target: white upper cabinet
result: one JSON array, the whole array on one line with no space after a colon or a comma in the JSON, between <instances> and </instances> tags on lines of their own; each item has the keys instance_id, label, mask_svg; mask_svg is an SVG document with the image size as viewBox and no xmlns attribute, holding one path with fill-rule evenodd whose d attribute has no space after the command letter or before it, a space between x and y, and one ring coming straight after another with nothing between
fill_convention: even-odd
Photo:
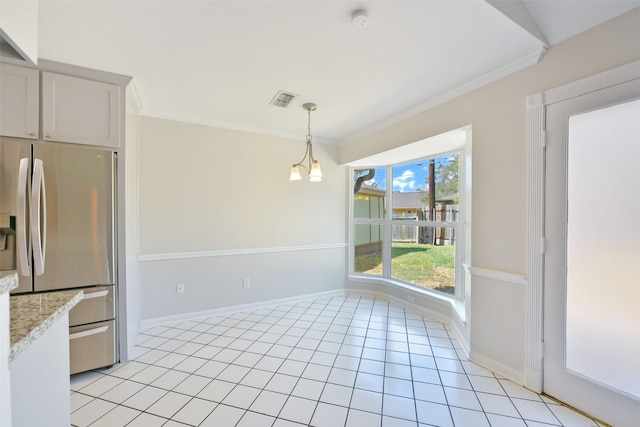
<instances>
[{"instance_id":1,"label":"white upper cabinet","mask_svg":"<svg viewBox=\"0 0 640 427\"><path fill-rule=\"evenodd\" d=\"M111 147L116 148L120 147L120 86L49 72L42 72L42 138L47 141L54 141Z\"/></svg>"},{"instance_id":2,"label":"white upper cabinet","mask_svg":"<svg viewBox=\"0 0 640 427\"><path fill-rule=\"evenodd\" d=\"M0 135L13 137L38 139L39 121L39 70L0 63Z\"/></svg>"}]
</instances>

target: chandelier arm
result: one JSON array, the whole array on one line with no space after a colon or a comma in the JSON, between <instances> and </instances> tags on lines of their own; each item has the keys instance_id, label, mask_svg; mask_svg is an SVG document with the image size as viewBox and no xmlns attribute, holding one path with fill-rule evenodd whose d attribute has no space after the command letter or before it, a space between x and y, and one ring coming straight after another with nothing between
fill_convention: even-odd
<instances>
[{"instance_id":1,"label":"chandelier arm","mask_svg":"<svg viewBox=\"0 0 640 427\"><path fill-rule=\"evenodd\" d=\"M305 153L302 159L297 163L292 166L302 166L308 172L310 171L310 167L311 163L309 161L309 167L305 166L303 163L309 153L309 144L307 140L307 144Z\"/></svg>"}]
</instances>

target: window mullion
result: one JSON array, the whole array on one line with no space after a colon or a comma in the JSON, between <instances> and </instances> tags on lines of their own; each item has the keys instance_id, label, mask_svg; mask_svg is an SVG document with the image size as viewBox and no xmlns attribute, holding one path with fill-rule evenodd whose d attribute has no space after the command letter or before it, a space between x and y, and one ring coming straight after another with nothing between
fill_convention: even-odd
<instances>
[{"instance_id":1,"label":"window mullion","mask_svg":"<svg viewBox=\"0 0 640 427\"><path fill-rule=\"evenodd\" d=\"M436 227L455 228L458 226L458 222L438 221L409 221L405 220L393 219L392 222L393 225L417 226L420 227Z\"/></svg>"},{"instance_id":2,"label":"window mullion","mask_svg":"<svg viewBox=\"0 0 640 427\"><path fill-rule=\"evenodd\" d=\"M386 184L385 211L383 233L383 276L387 278L391 278L391 267L392 245L392 226L393 208L392 204L393 184L393 179L387 179ZM392 177L392 167L387 167L387 177Z\"/></svg>"}]
</instances>

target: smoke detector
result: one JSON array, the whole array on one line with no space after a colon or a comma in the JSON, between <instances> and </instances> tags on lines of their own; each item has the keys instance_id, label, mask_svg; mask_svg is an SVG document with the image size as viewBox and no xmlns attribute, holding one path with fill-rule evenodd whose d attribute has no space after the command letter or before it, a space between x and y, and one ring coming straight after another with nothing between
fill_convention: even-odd
<instances>
[{"instance_id":1,"label":"smoke detector","mask_svg":"<svg viewBox=\"0 0 640 427\"><path fill-rule=\"evenodd\" d=\"M368 22L368 15L366 11L364 10L356 10L352 15L352 26L357 29L360 29L365 28Z\"/></svg>"}]
</instances>

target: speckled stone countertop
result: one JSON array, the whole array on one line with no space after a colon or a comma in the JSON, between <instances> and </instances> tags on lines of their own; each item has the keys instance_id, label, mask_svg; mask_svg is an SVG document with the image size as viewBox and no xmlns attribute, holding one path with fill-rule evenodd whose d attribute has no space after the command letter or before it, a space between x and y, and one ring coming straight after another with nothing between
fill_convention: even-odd
<instances>
[{"instance_id":1,"label":"speckled stone countertop","mask_svg":"<svg viewBox=\"0 0 640 427\"><path fill-rule=\"evenodd\" d=\"M0 295L10 291L14 289L18 286L18 282L17 273L14 271L2 271L0 274Z\"/></svg>"},{"instance_id":2,"label":"speckled stone countertop","mask_svg":"<svg viewBox=\"0 0 640 427\"><path fill-rule=\"evenodd\" d=\"M49 293L18 295L10 297L10 347L9 362L14 359L31 344L74 307L82 298L83 294L82 290L70 290Z\"/></svg>"}]
</instances>

